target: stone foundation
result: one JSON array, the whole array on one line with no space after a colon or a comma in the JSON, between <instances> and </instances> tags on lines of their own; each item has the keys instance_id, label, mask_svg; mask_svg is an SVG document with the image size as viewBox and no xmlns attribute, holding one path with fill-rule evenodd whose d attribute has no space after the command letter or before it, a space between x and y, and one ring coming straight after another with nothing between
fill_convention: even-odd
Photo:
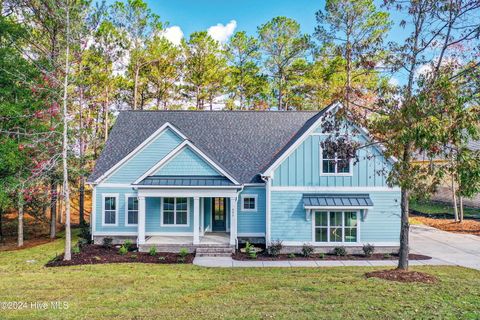
<instances>
[{"instance_id":1,"label":"stone foundation","mask_svg":"<svg viewBox=\"0 0 480 320\"><path fill-rule=\"evenodd\" d=\"M112 239L112 243L113 245L122 244L127 240L129 240L133 243L135 244L137 240L137 237L135 236L94 236L93 238L94 244L102 245L103 243L103 239L106 238L110 238Z\"/></svg>"}]
</instances>

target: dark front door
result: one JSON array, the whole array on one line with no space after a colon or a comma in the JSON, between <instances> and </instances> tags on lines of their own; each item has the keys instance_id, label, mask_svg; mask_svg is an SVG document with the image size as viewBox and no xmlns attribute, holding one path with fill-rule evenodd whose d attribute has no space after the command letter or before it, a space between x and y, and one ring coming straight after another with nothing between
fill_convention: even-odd
<instances>
[{"instance_id":1,"label":"dark front door","mask_svg":"<svg viewBox=\"0 0 480 320\"><path fill-rule=\"evenodd\" d=\"M213 198L212 213L212 230L215 231L226 231L226 199L224 198Z\"/></svg>"}]
</instances>

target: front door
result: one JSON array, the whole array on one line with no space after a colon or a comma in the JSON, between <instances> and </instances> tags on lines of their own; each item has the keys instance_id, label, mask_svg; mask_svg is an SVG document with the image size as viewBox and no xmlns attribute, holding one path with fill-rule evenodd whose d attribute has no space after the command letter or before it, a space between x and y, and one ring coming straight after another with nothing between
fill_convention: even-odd
<instances>
[{"instance_id":1,"label":"front door","mask_svg":"<svg viewBox=\"0 0 480 320\"><path fill-rule=\"evenodd\" d=\"M226 231L226 199L224 198L213 198L212 215L212 231Z\"/></svg>"}]
</instances>

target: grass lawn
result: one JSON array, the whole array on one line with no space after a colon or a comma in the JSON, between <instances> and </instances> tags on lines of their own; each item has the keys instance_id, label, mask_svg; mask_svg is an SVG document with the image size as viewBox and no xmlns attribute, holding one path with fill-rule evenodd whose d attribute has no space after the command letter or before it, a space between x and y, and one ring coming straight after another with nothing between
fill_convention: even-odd
<instances>
[{"instance_id":1,"label":"grass lawn","mask_svg":"<svg viewBox=\"0 0 480 320\"><path fill-rule=\"evenodd\" d=\"M452 206L447 204L443 204L429 201L410 201L410 209L431 215L439 215L447 213L453 217L454 211ZM464 214L465 218L480 218L480 209L468 208L464 207Z\"/></svg>"},{"instance_id":2,"label":"grass lawn","mask_svg":"<svg viewBox=\"0 0 480 320\"><path fill-rule=\"evenodd\" d=\"M114 264L50 268L46 268L42 265L62 250L63 242L59 241L19 251L0 252L0 301L44 302L65 301L69 306L67 310L34 310L29 307L23 310L2 310L0 304L0 319L128 319L159 318L163 319L276 318L298 319L307 318L351 319L356 318L387 319L437 318L448 319L476 319L480 317L480 272L457 267L417 267L413 270L430 273L441 280L435 285L394 283L378 279L365 279L364 272L382 268L320 268L286 269L276 268L216 269L185 265ZM32 264L26 260L36 260Z\"/></svg>"}]
</instances>

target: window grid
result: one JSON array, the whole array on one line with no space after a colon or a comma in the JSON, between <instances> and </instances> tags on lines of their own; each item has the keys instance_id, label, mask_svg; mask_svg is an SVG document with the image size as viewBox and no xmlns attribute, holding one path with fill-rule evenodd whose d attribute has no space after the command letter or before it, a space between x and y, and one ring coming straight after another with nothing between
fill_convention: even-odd
<instances>
[{"instance_id":1,"label":"window grid","mask_svg":"<svg viewBox=\"0 0 480 320\"><path fill-rule=\"evenodd\" d=\"M354 242L358 242L358 227L359 229L358 211L314 211L314 242L343 243ZM324 214L326 217L326 224L319 223L318 219ZM354 221L353 225L351 222L347 225L347 217ZM340 213L341 217L340 224L338 217ZM325 236L325 232L327 241L322 241ZM339 237L341 241L336 241ZM317 235L320 236L318 241ZM324 216L321 220L325 220Z\"/></svg>"},{"instance_id":2,"label":"window grid","mask_svg":"<svg viewBox=\"0 0 480 320\"><path fill-rule=\"evenodd\" d=\"M136 197L128 197L127 200L127 224L130 225L137 225L138 223L138 198Z\"/></svg>"},{"instance_id":3,"label":"window grid","mask_svg":"<svg viewBox=\"0 0 480 320\"><path fill-rule=\"evenodd\" d=\"M106 225L116 225L117 221L116 222L117 201L117 197L115 196L105 196L103 202L104 200L103 206L104 204L104 217L103 224Z\"/></svg>"},{"instance_id":4,"label":"window grid","mask_svg":"<svg viewBox=\"0 0 480 320\"><path fill-rule=\"evenodd\" d=\"M163 198L162 211L163 216L162 219L162 225L171 226L188 226L188 198L173 198Z\"/></svg>"},{"instance_id":5,"label":"window grid","mask_svg":"<svg viewBox=\"0 0 480 320\"><path fill-rule=\"evenodd\" d=\"M321 169L322 174L350 174L351 172L350 164L352 159L341 158L337 156L339 155L335 152L329 155L327 151L323 149L321 153L322 159L321 158L322 167L322 171Z\"/></svg>"}]
</instances>

